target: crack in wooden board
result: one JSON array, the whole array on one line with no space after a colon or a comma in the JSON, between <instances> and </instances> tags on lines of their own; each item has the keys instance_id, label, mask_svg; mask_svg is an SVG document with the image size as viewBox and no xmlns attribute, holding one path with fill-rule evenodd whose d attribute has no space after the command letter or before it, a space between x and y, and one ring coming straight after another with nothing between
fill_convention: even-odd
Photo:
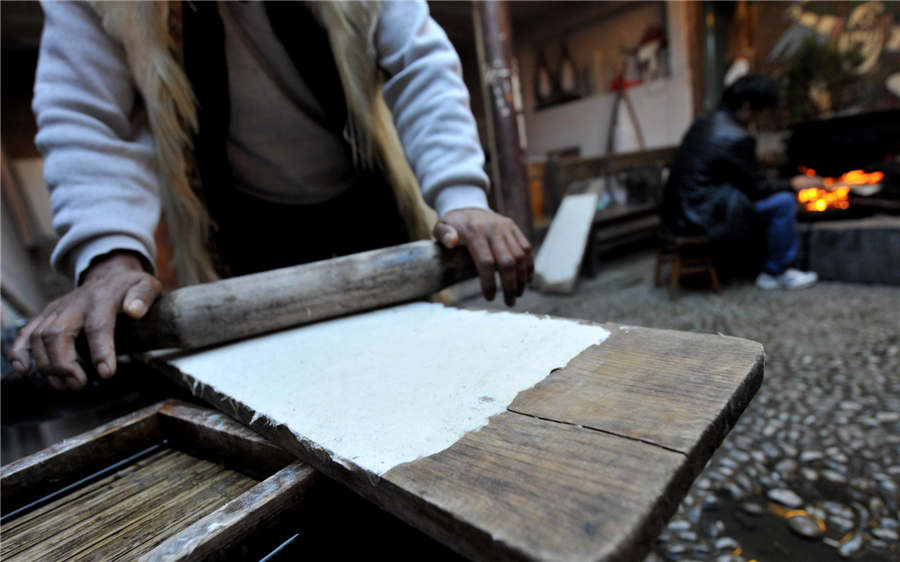
<instances>
[{"instance_id":1,"label":"crack in wooden board","mask_svg":"<svg viewBox=\"0 0 900 562\"><path fill-rule=\"evenodd\" d=\"M760 344L740 338L644 328L631 328L606 325L612 334L607 342L586 350L573 359L565 368L555 372L533 387L520 393L509 407L510 411L591 428L687 453L700 442L721 440L757 391L762 381L763 349ZM756 366L756 371L748 375L747 364ZM697 439L712 430L708 438Z\"/></svg>"}]
</instances>

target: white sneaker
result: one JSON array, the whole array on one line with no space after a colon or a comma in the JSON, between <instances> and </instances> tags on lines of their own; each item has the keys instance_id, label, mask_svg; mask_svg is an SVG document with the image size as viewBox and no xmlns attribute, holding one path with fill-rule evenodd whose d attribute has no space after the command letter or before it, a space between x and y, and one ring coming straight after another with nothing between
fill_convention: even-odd
<instances>
[{"instance_id":1,"label":"white sneaker","mask_svg":"<svg viewBox=\"0 0 900 562\"><path fill-rule=\"evenodd\" d=\"M816 272L789 269L779 275L772 275L764 272L760 273L755 282L757 287L764 290L785 289L800 289L809 287L815 284L818 278Z\"/></svg>"}]
</instances>

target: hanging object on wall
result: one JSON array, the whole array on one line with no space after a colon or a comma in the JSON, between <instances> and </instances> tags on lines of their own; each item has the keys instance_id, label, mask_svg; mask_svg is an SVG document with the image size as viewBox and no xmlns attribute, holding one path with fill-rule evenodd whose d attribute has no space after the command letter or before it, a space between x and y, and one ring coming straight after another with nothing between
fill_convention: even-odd
<instances>
[{"instance_id":1,"label":"hanging object on wall","mask_svg":"<svg viewBox=\"0 0 900 562\"><path fill-rule=\"evenodd\" d=\"M552 75L549 68L543 51L539 53L538 65L536 70L535 89L536 100L539 105L544 104L550 101L554 95L554 89Z\"/></svg>"},{"instance_id":2,"label":"hanging object on wall","mask_svg":"<svg viewBox=\"0 0 900 562\"><path fill-rule=\"evenodd\" d=\"M661 27L657 26L650 26L644 32L642 39L635 52L635 57L638 67L641 81L645 82L655 80L668 74L667 62L668 62L666 37Z\"/></svg>"},{"instance_id":3,"label":"hanging object on wall","mask_svg":"<svg viewBox=\"0 0 900 562\"><path fill-rule=\"evenodd\" d=\"M569 98L580 97L581 93L578 86L578 74L573 60L569 52L567 44L564 42L562 46L559 70L559 78L560 90L564 97Z\"/></svg>"}]
</instances>

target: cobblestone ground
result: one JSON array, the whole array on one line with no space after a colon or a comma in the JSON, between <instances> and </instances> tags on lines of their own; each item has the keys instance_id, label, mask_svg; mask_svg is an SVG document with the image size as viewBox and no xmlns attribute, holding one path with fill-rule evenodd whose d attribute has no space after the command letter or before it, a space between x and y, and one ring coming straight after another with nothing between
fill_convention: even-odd
<instances>
[{"instance_id":1,"label":"cobblestone ground","mask_svg":"<svg viewBox=\"0 0 900 562\"><path fill-rule=\"evenodd\" d=\"M750 406L697 480L647 560L711 560L733 562L756 560L760 562L842 560L898 561L900 458L900 288L823 282L803 291L764 292L745 282L728 284L721 295L699 289L682 291L675 302L670 302L664 290L651 287L652 254L643 254L611 262L596 279L580 280L577 292L570 296L548 296L526 292L515 309L599 321L739 336L763 342L767 355L765 382ZM473 296L462 304L501 307Z\"/></svg>"}]
</instances>

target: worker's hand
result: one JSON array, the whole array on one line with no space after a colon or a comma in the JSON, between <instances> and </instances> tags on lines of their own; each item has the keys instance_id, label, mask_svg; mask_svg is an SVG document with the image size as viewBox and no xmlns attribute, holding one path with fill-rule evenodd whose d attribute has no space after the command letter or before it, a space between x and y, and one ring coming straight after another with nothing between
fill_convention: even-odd
<instances>
[{"instance_id":1,"label":"worker's hand","mask_svg":"<svg viewBox=\"0 0 900 562\"><path fill-rule=\"evenodd\" d=\"M9 353L14 368L21 373L27 372L33 360L38 371L46 376L51 386L58 390L83 388L88 380L77 360L74 340L83 330L86 335L92 362L101 378L111 377L116 371L116 358L113 339L116 315L121 311L134 318L143 317L161 291L161 285L157 279L145 271L139 258L128 252L114 252L95 262L84 275L82 284L74 290L46 306L43 312L29 322L19 333Z\"/></svg>"},{"instance_id":2,"label":"worker's hand","mask_svg":"<svg viewBox=\"0 0 900 562\"><path fill-rule=\"evenodd\" d=\"M460 243L467 247L477 268L484 296L488 300L493 300L496 294L495 271L499 271L502 283L506 306L513 306L517 297L523 294L526 284L532 281L534 270L534 260L532 246L516 224L510 219L486 209L461 209L447 213L436 225L433 232L436 239L447 248L454 248Z\"/></svg>"}]
</instances>

